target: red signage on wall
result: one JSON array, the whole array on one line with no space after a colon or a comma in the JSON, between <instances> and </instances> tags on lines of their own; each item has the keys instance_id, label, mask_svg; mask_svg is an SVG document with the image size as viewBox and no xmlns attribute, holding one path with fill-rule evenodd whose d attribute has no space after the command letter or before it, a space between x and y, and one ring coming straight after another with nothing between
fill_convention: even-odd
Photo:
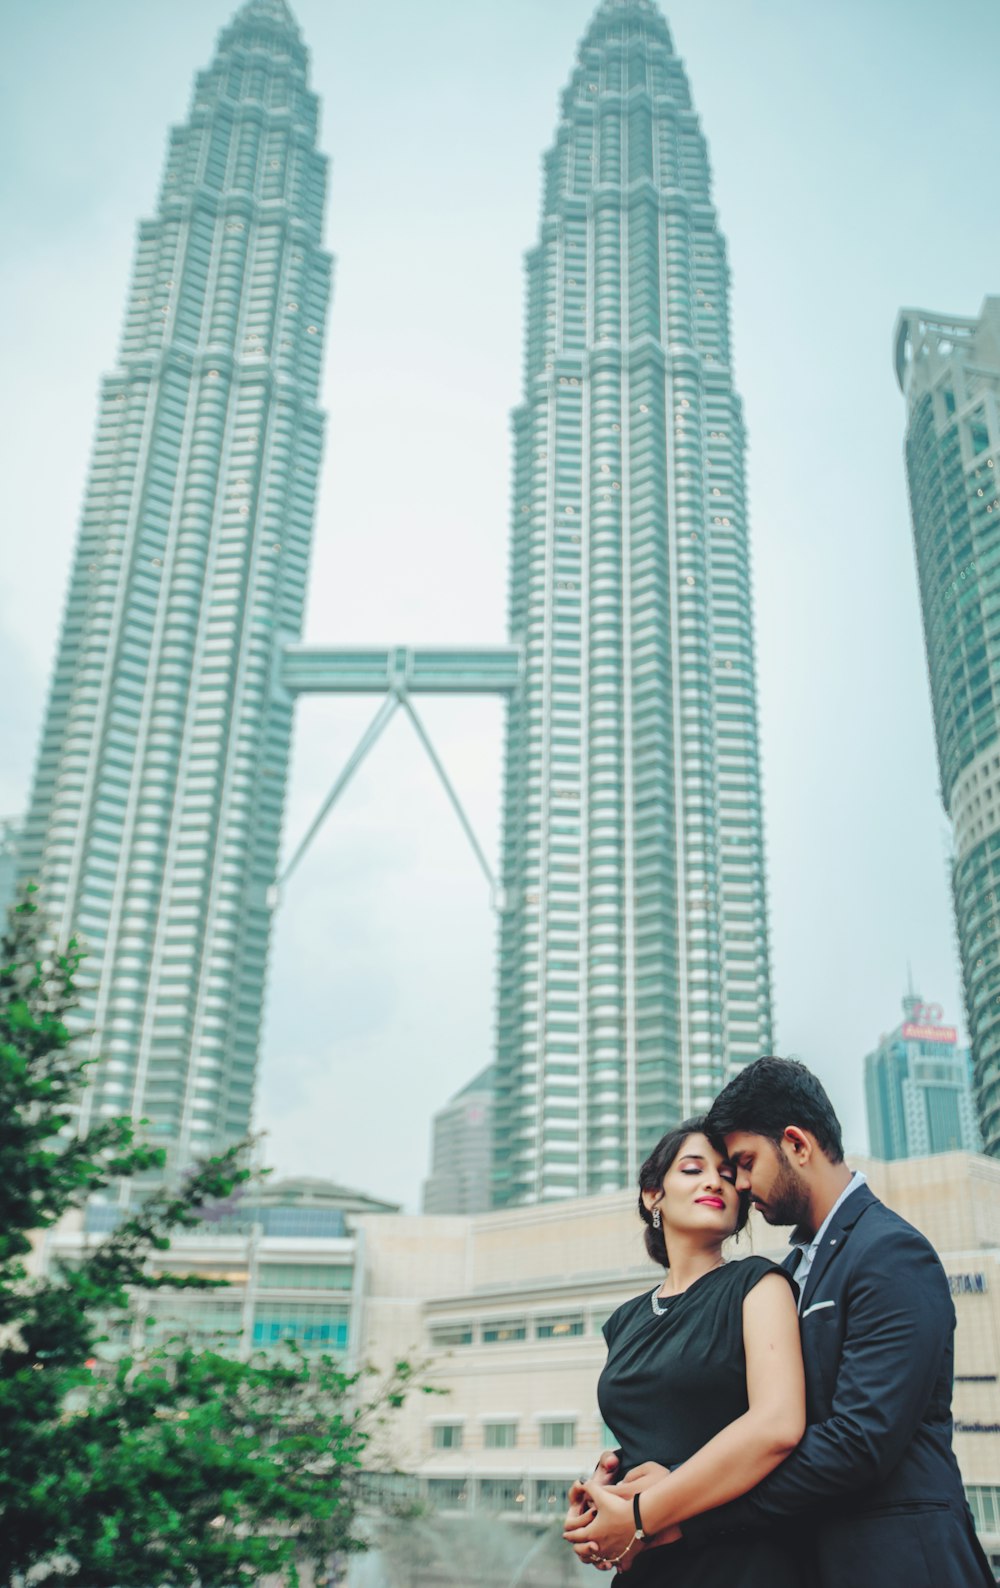
<instances>
[{"instance_id":1,"label":"red signage on wall","mask_svg":"<svg viewBox=\"0 0 1000 1588\"><path fill-rule=\"evenodd\" d=\"M957 1043L957 1028L908 1022L903 1025L901 1034L904 1040L911 1040L952 1045Z\"/></svg>"}]
</instances>

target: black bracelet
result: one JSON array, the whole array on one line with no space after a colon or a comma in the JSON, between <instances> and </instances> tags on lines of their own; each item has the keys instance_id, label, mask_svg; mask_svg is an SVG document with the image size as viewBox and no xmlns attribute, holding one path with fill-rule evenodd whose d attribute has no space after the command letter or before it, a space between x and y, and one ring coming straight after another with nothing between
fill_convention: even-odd
<instances>
[{"instance_id":1,"label":"black bracelet","mask_svg":"<svg viewBox=\"0 0 1000 1588\"><path fill-rule=\"evenodd\" d=\"M635 1527L635 1535L637 1540L644 1540L646 1537L642 1522L640 1510L640 1497L638 1492L633 1495L633 1515Z\"/></svg>"}]
</instances>

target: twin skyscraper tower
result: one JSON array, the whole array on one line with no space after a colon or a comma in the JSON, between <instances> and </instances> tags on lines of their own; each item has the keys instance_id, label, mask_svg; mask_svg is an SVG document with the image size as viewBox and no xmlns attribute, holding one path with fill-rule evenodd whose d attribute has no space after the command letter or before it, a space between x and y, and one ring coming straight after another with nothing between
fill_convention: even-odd
<instances>
[{"instance_id":1,"label":"twin skyscraper tower","mask_svg":"<svg viewBox=\"0 0 1000 1588\"><path fill-rule=\"evenodd\" d=\"M299 645L324 424L317 402L331 263L321 244L326 179L304 45L285 0L246 0L196 81L188 122L173 132L155 218L142 223L118 364L102 385L98 429L24 842L23 868L60 931L86 939L93 990L83 1011L99 1058L85 1106L89 1117L132 1112L179 1164L247 1134L251 1120L295 696L304 689L376 688L405 705L420 688L501 690L508 698L501 884L493 1203L498 1206L619 1189L666 1125L705 1105L731 1071L771 1046L771 1010L742 417L731 379L726 252L711 202L707 155L682 65L654 0L603 0L580 47L545 168L540 238L529 255L525 387L515 416L508 644L460 651L357 653Z\"/></svg>"}]
</instances>

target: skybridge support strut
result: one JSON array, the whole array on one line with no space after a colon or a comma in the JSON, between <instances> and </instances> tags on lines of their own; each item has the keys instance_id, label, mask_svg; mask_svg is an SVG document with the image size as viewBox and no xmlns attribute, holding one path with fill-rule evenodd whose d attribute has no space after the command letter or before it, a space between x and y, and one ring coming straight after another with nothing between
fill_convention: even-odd
<instances>
[{"instance_id":1,"label":"skybridge support strut","mask_svg":"<svg viewBox=\"0 0 1000 1588\"><path fill-rule=\"evenodd\" d=\"M445 792L490 889L491 906L502 911L504 898L467 814L411 698L414 693L512 695L520 685L523 665L522 651L515 646L410 649L406 647L326 647L290 644L282 651L278 672L278 685L292 695L383 693L382 703L270 893L272 909L280 903L283 888L311 846L328 815L400 706L404 708Z\"/></svg>"}]
</instances>

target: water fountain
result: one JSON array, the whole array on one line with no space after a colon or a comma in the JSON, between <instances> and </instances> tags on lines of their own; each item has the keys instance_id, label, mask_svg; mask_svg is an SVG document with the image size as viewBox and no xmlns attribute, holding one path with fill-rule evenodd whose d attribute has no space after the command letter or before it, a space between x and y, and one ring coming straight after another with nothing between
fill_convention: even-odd
<instances>
[{"instance_id":1,"label":"water fountain","mask_svg":"<svg viewBox=\"0 0 1000 1588\"><path fill-rule=\"evenodd\" d=\"M345 1588L469 1588L473 1583L478 1588L578 1588L588 1583L594 1588L597 1582L592 1569L581 1565L561 1538L561 1523L533 1523L479 1514L465 1518L432 1514L411 1518L388 1518L375 1524L370 1552L350 1558Z\"/></svg>"}]
</instances>

